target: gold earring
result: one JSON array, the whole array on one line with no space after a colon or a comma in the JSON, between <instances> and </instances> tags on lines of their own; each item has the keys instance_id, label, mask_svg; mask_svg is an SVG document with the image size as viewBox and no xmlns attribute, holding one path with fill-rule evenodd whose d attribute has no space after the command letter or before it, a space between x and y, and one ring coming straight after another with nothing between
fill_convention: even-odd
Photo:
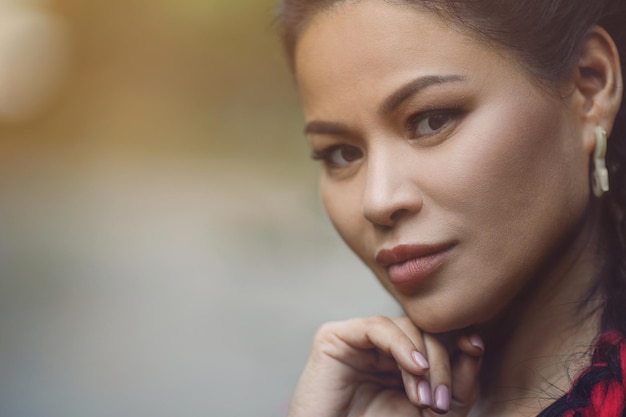
<instances>
[{"instance_id":1,"label":"gold earring","mask_svg":"<svg viewBox=\"0 0 626 417\"><path fill-rule=\"evenodd\" d=\"M596 135L596 142L594 154L593 167L592 183L594 194L598 197L600 197L609 190L609 182L608 171L606 167L605 158L607 146L607 134L606 130L598 126L595 131Z\"/></svg>"}]
</instances>

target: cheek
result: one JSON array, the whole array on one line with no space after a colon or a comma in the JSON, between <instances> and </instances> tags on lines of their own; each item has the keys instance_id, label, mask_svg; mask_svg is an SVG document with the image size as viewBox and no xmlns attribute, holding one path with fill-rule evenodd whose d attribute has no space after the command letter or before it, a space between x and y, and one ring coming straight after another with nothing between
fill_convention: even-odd
<instances>
[{"instance_id":1,"label":"cheek","mask_svg":"<svg viewBox=\"0 0 626 417\"><path fill-rule=\"evenodd\" d=\"M323 176L320 182L320 193L323 204L331 222L341 237L350 248L358 255L362 257L365 250L361 245L364 241L361 237L363 232L364 224L361 207L362 203L361 198L362 194L362 190L357 179L353 179L336 183L328 179Z\"/></svg>"},{"instance_id":2,"label":"cheek","mask_svg":"<svg viewBox=\"0 0 626 417\"><path fill-rule=\"evenodd\" d=\"M492 204L521 208L527 207L546 191L560 189L568 190L569 176L574 172L582 172L579 154L584 154L580 140L570 135L565 114L551 101L539 98L534 100L500 100L481 109L468 123L448 155L450 174L448 178L457 189L453 194L470 196L478 194Z\"/></svg>"},{"instance_id":3,"label":"cheek","mask_svg":"<svg viewBox=\"0 0 626 417\"><path fill-rule=\"evenodd\" d=\"M439 187L448 191L435 197L447 211L453 212L459 229L474 243L475 260L502 273L511 273L513 268L525 269L519 263L536 264L554 243L579 218L587 202L586 158L581 140L570 133L571 123L557 106L544 99L528 103L511 103L488 109L476 116L466 128L465 135L450 153L450 168L441 178L448 185Z\"/></svg>"}]
</instances>

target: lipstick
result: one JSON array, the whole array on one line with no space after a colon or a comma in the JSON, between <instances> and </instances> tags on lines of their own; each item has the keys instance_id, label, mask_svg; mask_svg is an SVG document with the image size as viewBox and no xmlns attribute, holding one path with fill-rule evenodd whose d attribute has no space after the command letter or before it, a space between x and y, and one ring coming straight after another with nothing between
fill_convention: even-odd
<instances>
[{"instance_id":1,"label":"lipstick","mask_svg":"<svg viewBox=\"0 0 626 417\"><path fill-rule=\"evenodd\" d=\"M457 243L451 243L428 245L400 245L390 249L381 250L376 257L376 262L387 270L390 282L400 289L413 289L424 281L441 267L447 258L451 250Z\"/></svg>"}]
</instances>

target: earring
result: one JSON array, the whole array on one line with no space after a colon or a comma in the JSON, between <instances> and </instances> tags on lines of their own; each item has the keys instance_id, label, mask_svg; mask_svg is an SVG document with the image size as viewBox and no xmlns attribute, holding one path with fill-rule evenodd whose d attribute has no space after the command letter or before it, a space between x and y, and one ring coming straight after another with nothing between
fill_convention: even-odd
<instances>
[{"instance_id":1,"label":"earring","mask_svg":"<svg viewBox=\"0 0 626 417\"><path fill-rule=\"evenodd\" d=\"M596 144L594 153L593 168L592 183L594 194L598 197L600 197L609 190L609 182L608 171L606 167L605 158L607 146L607 134L606 130L598 126L595 131L596 137Z\"/></svg>"}]
</instances>

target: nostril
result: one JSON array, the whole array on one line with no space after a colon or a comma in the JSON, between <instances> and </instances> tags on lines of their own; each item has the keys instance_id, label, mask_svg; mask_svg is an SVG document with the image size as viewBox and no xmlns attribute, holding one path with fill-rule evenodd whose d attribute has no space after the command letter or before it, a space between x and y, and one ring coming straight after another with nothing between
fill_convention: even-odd
<instances>
[{"instance_id":1,"label":"nostril","mask_svg":"<svg viewBox=\"0 0 626 417\"><path fill-rule=\"evenodd\" d=\"M390 220L394 221L401 217L408 212L408 210L404 208L396 210L390 214Z\"/></svg>"},{"instance_id":2,"label":"nostril","mask_svg":"<svg viewBox=\"0 0 626 417\"><path fill-rule=\"evenodd\" d=\"M374 153L370 151L362 199L362 211L366 219L374 225L393 227L399 221L418 213L421 209L423 202L422 193L415 175L411 168L396 163L403 158L394 158L394 154L388 155L384 153L378 158L373 157Z\"/></svg>"}]
</instances>

